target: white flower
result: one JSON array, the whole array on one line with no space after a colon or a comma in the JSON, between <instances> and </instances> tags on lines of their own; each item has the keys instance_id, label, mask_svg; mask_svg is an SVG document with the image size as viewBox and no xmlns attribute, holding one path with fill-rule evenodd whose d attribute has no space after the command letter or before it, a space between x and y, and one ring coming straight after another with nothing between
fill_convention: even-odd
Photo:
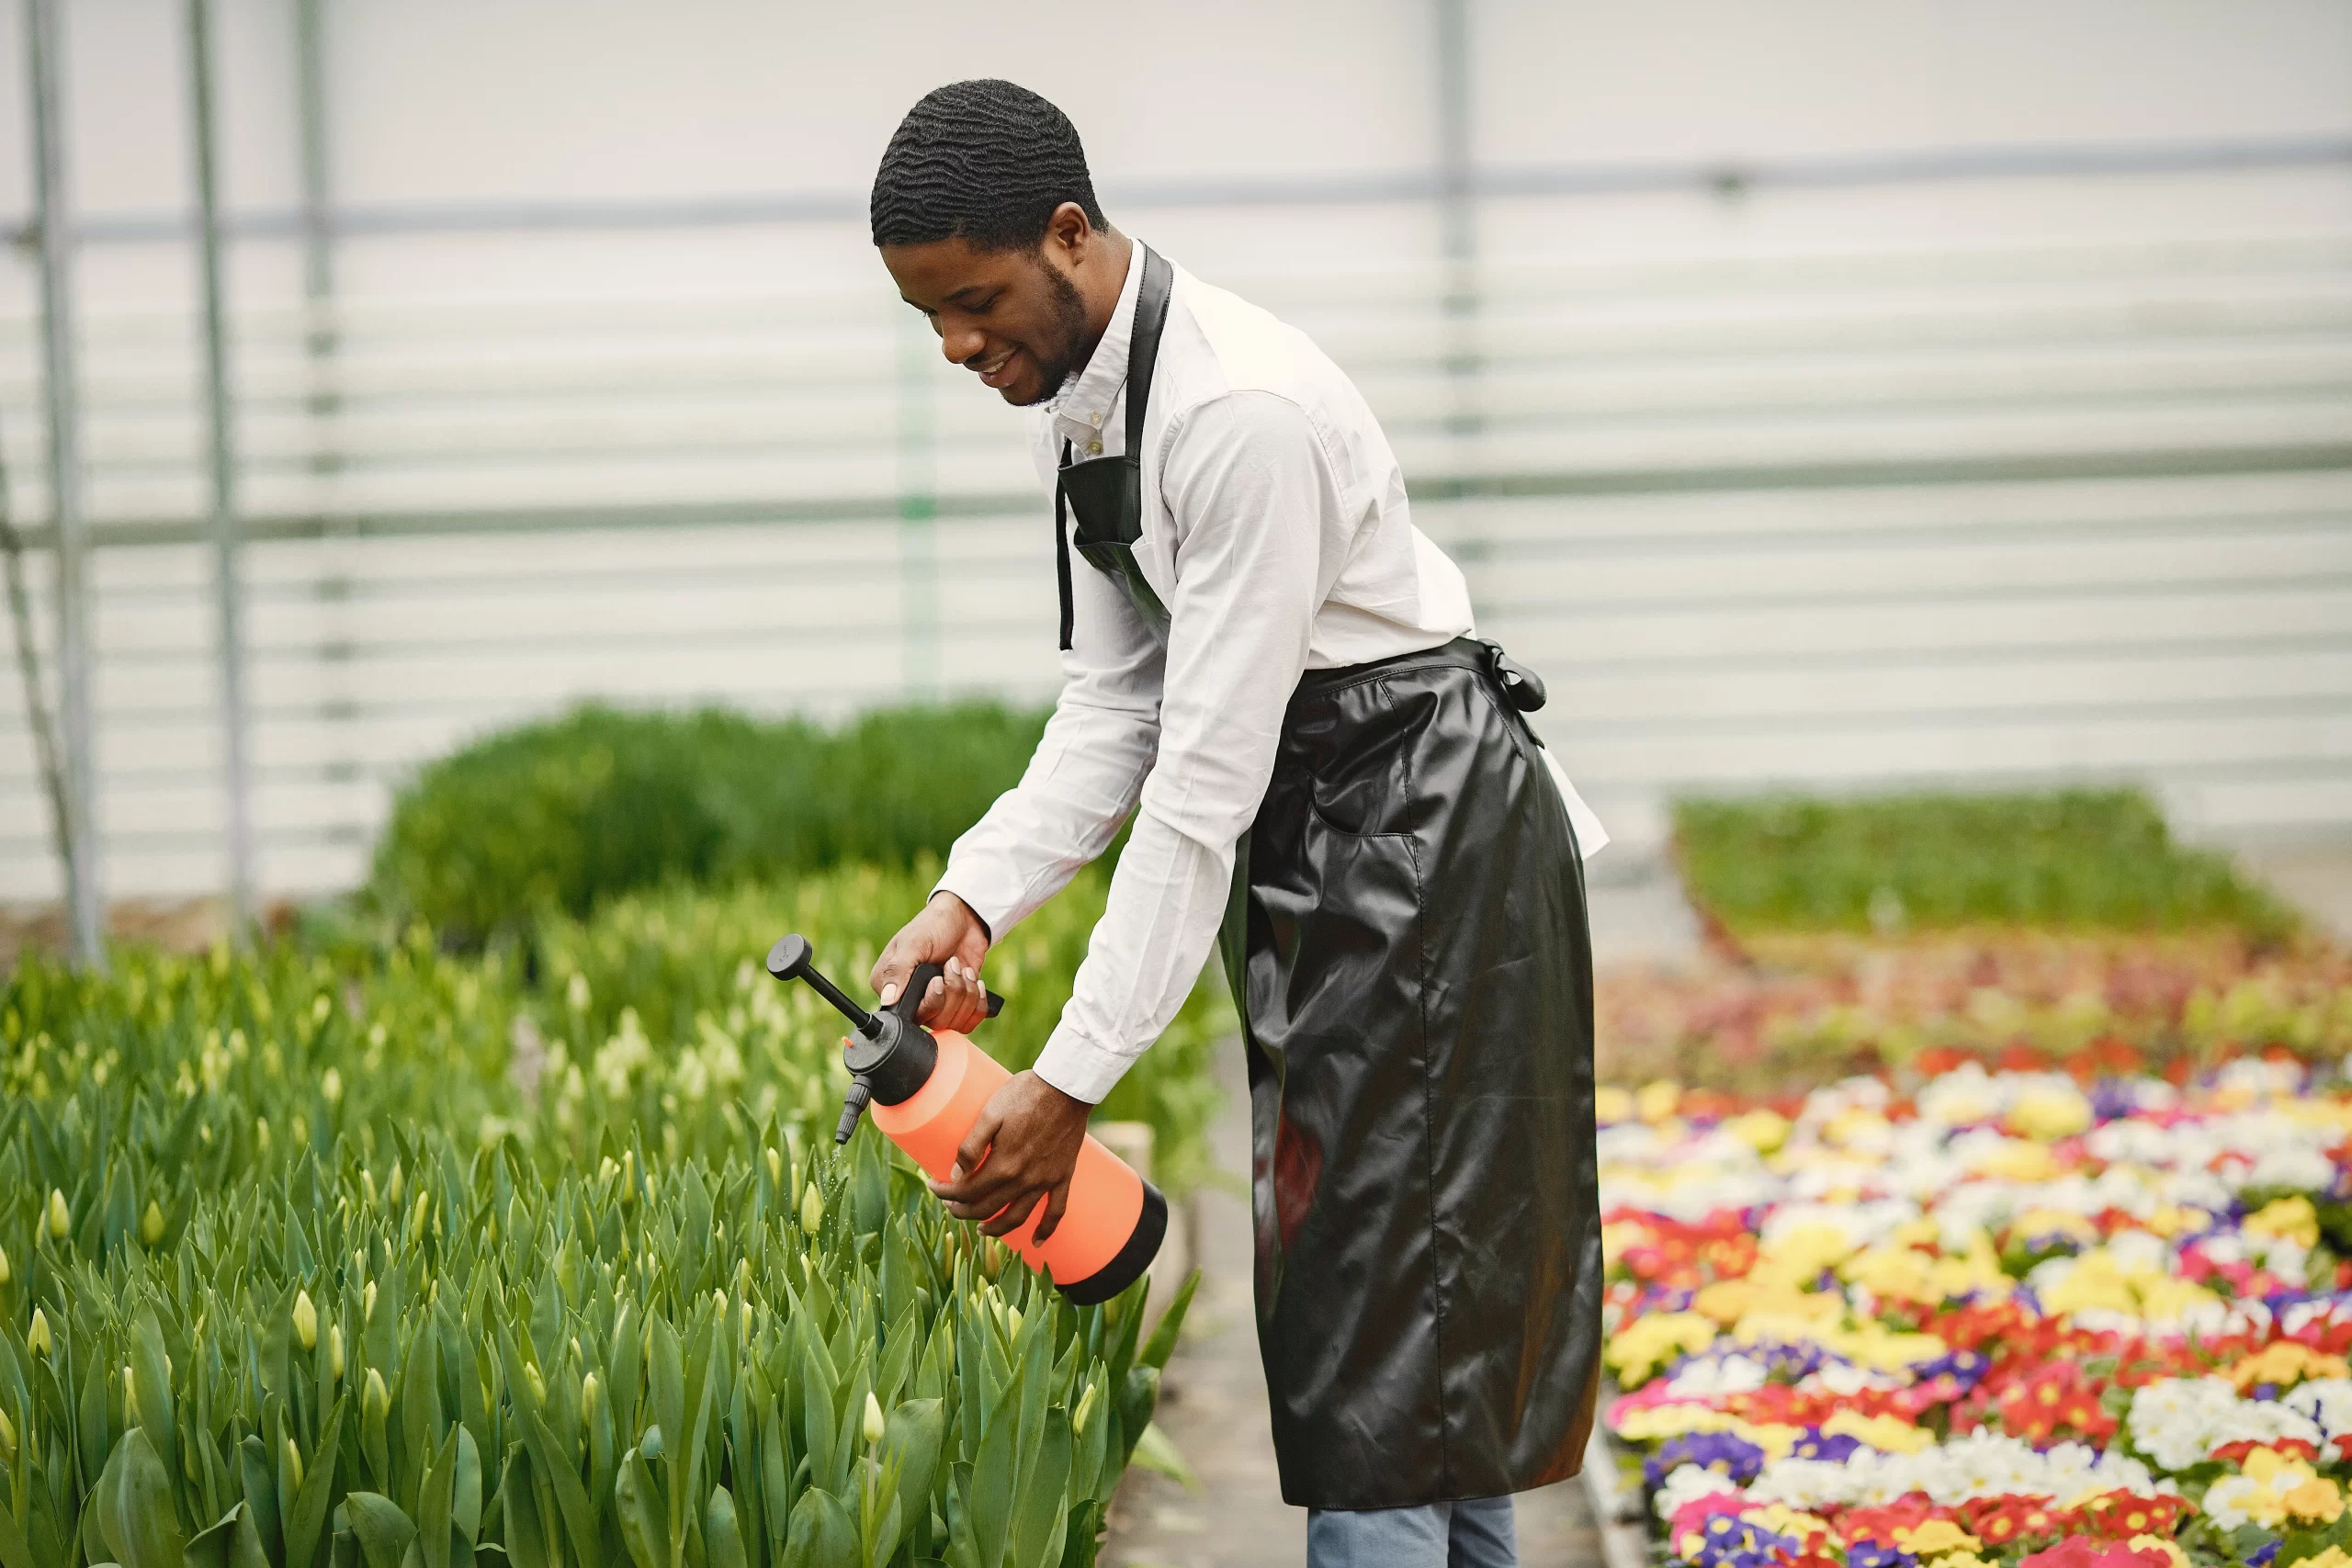
<instances>
[{"instance_id":1,"label":"white flower","mask_svg":"<svg viewBox=\"0 0 2352 1568\"><path fill-rule=\"evenodd\" d=\"M2316 1425L2328 1439L2352 1432L2352 1379L2326 1379L2304 1382L2285 1395L2281 1404Z\"/></svg>"},{"instance_id":2,"label":"white flower","mask_svg":"<svg viewBox=\"0 0 2352 1568\"><path fill-rule=\"evenodd\" d=\"M1655 1506L1660 1518L1669 1518L1682 1507L1702 1498L1719 1494L1739 1494L1739 1487L1722 1473L1692 1464L1683 1464L1668 1474L1657 1492Z\"/></svg>"}]
</instances>

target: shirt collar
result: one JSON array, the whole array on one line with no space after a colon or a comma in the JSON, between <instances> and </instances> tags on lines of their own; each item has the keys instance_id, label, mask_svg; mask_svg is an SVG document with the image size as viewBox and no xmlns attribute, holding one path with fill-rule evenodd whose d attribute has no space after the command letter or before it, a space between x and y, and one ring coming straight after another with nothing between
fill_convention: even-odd
<instances>
[{"instance_id":1,"label":"shirt collar","mask_svg":"<svg viewBox=\"0 0 2352 1568\"><path fill-rule=\"evenodd\" d=\"M1130 241L1130 263L1111 320L1085 367L1067 382L1049 406L1056 434L1076 444L1079 457L1086 456L1089 445L1101 440L1100 432L1110 421L1119 391L1125 382L1132 336L1144 264L1144 248L1140 241Z\"/></svg>"}]
</instances>

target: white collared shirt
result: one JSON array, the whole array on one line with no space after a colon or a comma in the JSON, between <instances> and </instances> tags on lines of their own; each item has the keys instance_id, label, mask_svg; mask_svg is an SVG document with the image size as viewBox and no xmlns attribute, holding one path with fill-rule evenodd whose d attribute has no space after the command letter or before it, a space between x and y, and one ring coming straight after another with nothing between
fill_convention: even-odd
<instances>
[{"instance_id":1,"label":"white collared shirt","mask_svg":"<svg viewBox=\"0 0 2352 1568\"><path fill-rule=\"evenodd\" d=\"M1147 407L1141 480L1146 512L1134 556L1171 618L1165 645L1113 581L1072 549L1073 634L1057 705L1023 778L956 842L938 886L958 895L1001 940L1105 850L1130 812L1139 812L1069 1001L1035 1070L1078 1100L1098 1103L1176 1014L1201 972L1224 916L1237 842L1254 819L1272 773L1285 708L1304 670L1350 665L1441 646L1474 630L1468 592L1459 569L1412 525L1401 470L1373 413L1349 378L1298 330L1178 268ZM1124 452L1126 367L1145 251L1136 243L1112 322L1085 367L1056 398L1030 411L1034 457L1050 491L1065 439L1076 460Z\"/></svg>"}]
</instances>

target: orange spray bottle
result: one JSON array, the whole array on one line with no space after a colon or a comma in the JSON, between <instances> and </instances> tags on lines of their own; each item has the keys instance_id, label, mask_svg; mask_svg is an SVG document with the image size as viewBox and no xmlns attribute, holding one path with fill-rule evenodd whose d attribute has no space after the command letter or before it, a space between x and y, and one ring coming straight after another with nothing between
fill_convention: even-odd
<instances>
[{"instance_id":1,"label":"orange spray bottle","mask_svg":"<svg viewBox=\"0 0 2352 1568\"><path fill-rule=\"evenodd\" d=\"M765 965L778 980L804 980L854 1026L844 1044L853 1081L836 1133L836 1144L846 1144L869 1106L876 1125L936 1180L946 1180L960 1145L991 1095L1012 1074L961 1033L924 1029L917 1021L922 998L939 966L918 965L895 1004L868 1013L813 967L810 943L791 934L772 948ZM1004 1238L1033 1268L1048 1269L1058 1290L1080 1305L1110 1300L1143 1274L1166 1235L1167 1208L1163 1195L1090 1134L1081 1147L1062 1221L1042 1245L1033 1235L1043 1209ZM989 992L988 1011L994 1017L1002 1000Z\"/></svg>"}]
</instances>

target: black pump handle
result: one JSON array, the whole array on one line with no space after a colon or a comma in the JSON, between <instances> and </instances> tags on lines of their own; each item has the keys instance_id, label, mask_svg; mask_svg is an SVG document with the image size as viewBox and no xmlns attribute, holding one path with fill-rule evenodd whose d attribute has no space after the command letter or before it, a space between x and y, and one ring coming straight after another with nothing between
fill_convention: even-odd
<instances>
[{"instance_id":1,"label":"black pump handle","mask_svg":"<svg viewBox=\"0 0 2352 1568\"><path fill-rule=\"evenodd\" d=\"M922 1001L933 979L944 977L944 968L938 964L926 962L917 965L899 997L888 1010L903 1022L910 1025L918 1022ZM994 1018L1000 1014L1004 1004L1004 998L984 987L988 1017Z\"/></svg>"}]
</instances>

